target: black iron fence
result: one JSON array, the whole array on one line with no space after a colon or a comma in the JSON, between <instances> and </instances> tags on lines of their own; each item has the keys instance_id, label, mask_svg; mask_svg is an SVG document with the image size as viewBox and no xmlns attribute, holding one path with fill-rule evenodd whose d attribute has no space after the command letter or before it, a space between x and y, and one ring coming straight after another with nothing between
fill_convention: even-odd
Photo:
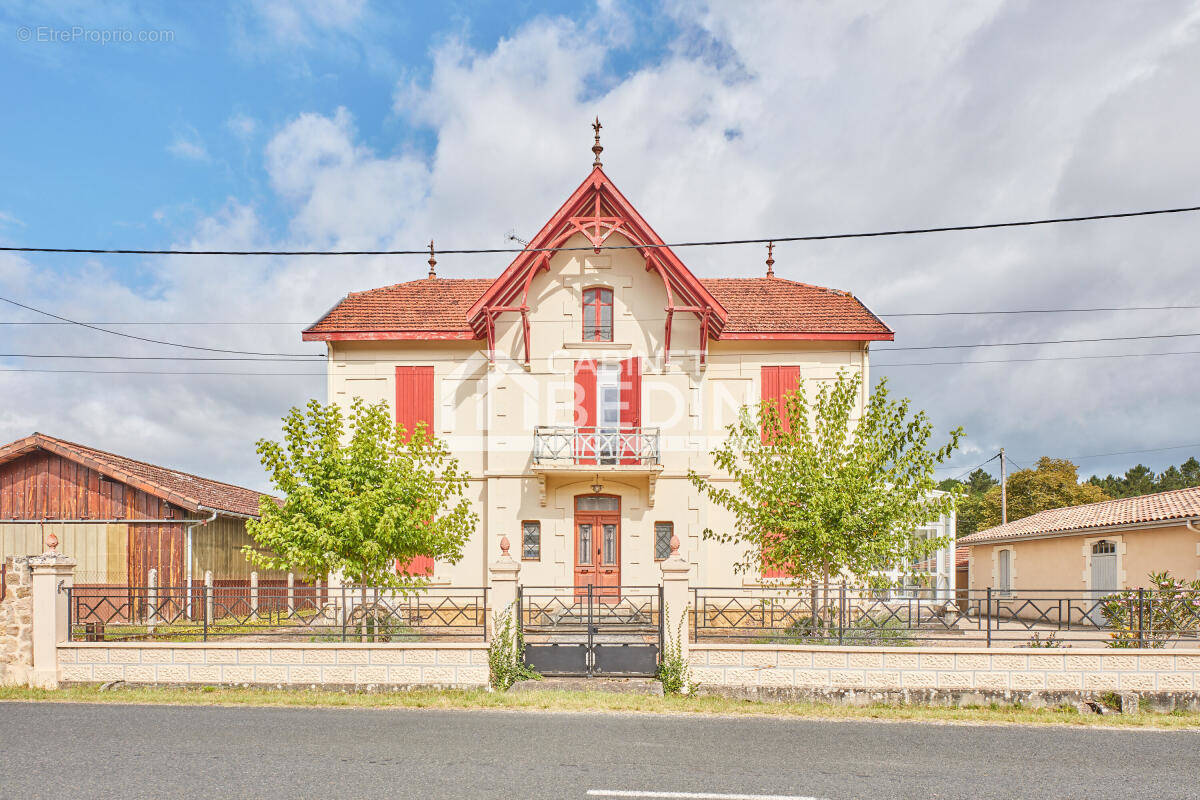
<instances>
[{"instance_id":1,"label":"black iron fence","mask_svg":"<svg viewBox=\"0 0 1200 800\"><path fill-rule=\"evenodd\" d=\"M71 637L73 641L157 641L276 640L311 642L392 642L487 638L487 588L427 587L404 591L388 587L347 587L269 586L249 587L239 586L149 587L87 587L66 589Z\"/></svg>"},{"instance_id":2,"label":"black iron fence","mask_svg":"<svg viewBox=\"0 0 1200 800\"><path fill-rule=\"evenodd\" d=\"M953 592L926 588L872 590L836 585L828 587L768 587L694 588L690 616L692 641L898 646L942 644L950 645L1056 647L1083 646L1141 647L1193 646L1200 641L1200 593L1137 589L1108 594L1079 590L1001 591L990 589Z\"/></svg>"}]
</instances>

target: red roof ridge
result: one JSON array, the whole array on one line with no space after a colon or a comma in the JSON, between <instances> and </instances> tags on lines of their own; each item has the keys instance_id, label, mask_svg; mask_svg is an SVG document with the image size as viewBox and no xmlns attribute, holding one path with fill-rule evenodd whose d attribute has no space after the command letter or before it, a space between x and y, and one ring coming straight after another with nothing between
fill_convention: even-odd
<instances>
[{"instance_id":1,"label":"red roof ridge","mask_svg":"<svg viewBox=\"0 0 1200 800\"><path fill-rule=\"evenodd\" d=\"M852 292L838 289L776 276L732 276L730 277L700 278L701 282L718 281L770 281L781 282L803 287L827 292L844 297L854 297Z\"/></svg>"}]
</instances>

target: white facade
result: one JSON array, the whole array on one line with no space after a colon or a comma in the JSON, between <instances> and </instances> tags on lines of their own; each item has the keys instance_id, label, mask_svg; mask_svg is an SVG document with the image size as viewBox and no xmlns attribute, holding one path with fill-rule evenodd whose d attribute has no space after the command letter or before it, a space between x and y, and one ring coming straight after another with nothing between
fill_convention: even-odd
<instances>
[{"instance_id":1,"label":"white facade","mask_svg":"<svg viewBox=\"0 0 1200 800\"><path fill-rule=\"evenodd\" d=\"M605 249L596 254L594 230L554 238L555 252L522 274L519 258L496 282L512 281L516 292L484 320L491 329L464 334L468 321L442 331L420 330L420 320L376 323L376 317L355 310L366 293L351 296L304 335L329 342L328 401L348 405L354 398L397 403L397 367L432 368L432 431L444 439L471 477L469 494L481 522L459 564L435 563L433 583L476 586L487 584L487 564L498 556L501 536L511 540L513 556L522 556L521 583L532 586L567 585L580 580L580 548L594 548L603 565L617 568L615 580L630 586L660 583L657 560L673 533L692 568L692 583L732 587L757 584L759 577L735 574L733 566L742 553L702 538L704 529L729 530L732 519L700 498L686 478L689 468L708 476L713 470L710 455L741 407L761 401L763 367L796 367L810 393L841 370L862 376L864 404L869 380L869 341L891 338L891 333L850 295L772 278L746 279L742 310L753 307L756 292L808 292L875 322L866 332L797 328L757 331L717 302L702 312L681 302L690 282L702 284L680 265L664 271L665 249ZM604 247L642 245L653 235L598 167L529 247L545 247L564 219L574 222L596 194L594 219L623 220L603 237ZM624 425L622 370L635 356L640 380L638 427ZM611 290L611 336L596 336L594 308L585 306L585 292L595 288ZM577 363L596 361L596 400L590 402L576 379ZM618 438L578 437L582 404L595 403L590 422ZM401 304L421 290L421 280L388 288ZM737 281L725 281L726 298L742 291ZM599 447L598 458L580 457L580 447ZM433 285L456 291L458 285L439 277ZM605 446L627 456L606 459ZM953 552L946 561L952 588ZM723 312L725 327L714 333Z\"/></svg>"}]
</instances>

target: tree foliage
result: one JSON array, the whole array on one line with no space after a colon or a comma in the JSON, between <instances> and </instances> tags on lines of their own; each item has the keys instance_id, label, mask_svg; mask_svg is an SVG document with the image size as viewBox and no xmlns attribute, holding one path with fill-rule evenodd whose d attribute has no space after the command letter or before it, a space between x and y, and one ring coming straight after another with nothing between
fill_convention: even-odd
<instances>
[{"instance_id":1,"label":"tree foliage","mask_svg":"<svg viewBox=\"0 0 1200 800\"><path fill-rule=\"evenodd\" d=\"M731 530L704 530L705 538L745 545L744 557L735 565L739 572L754 574L760 569L783 570L799 583L825 579L843 572L862 578L901 563L912 563L928 556L946 543L938 539L920 540L911 531L952 510L959 488L946 495L935 495L934 467L948 459L963 434L960 428L951 432L949 442L936 450L927 448L934 428L922 410L910 416L910 402L890 400L885 381L879 383L859 417L861 377L840 372L835 382L822 382L811 405L803 382L785 398L782 411L771 402L743 410L737 422L726 427L727 439L712 452L714 465L732 480L718 482L689 469L689 481L711 502L732 512L735 524Z\"/></svg>"},{"instance_id":2,"label":"tree foliage","mask_svg":"<svg viewBox=\"0 0 1200 800\"><path fill-rule=\"evenodd\" d=\"M1008 476L1007 495L1007 519L1011 522L1044 510L1085 504L1110 499L1100 488L1087 482L1079 483L1076 465L1069 460L1041 457L1035 469L1020 470ZM979 528L983 529L1001 524L1001 488L997 485L988 490L982 499L978 512Z\"/></svg>"},{"instance_id":3,"label":"tree foliage","mask_svg":"<svg viewBox=\"0 0 1200 800\"><path fill-rule=\"evenodd\" d=\"M283 420L283 442L259 440L257 451L275 489L285 497L281 505L264 496L261 505L261 519L247 523L248 532L259 546L243 549L248 559L263 568L297 570L313 577L339 572L349 583L402 589L422 584L422 578L396 573L395 562L407 563L419 555L453 563L461 559L463 548L479 520L464 495L467 478L442 441L428 434L422 423L412 435L393 424L387 404L368 405L356 398L347 419L336 403L326 406L312 399L305 409L292 408Z\"/></svg>"},{"instance_id":4,"label":"tree foliage","mask_svg":"<svg viewBox=\"0 0 1200 800\"><path fill-rule=\"evenodd\" d=\"M1104 478L1094 476L1087 482L1102 489L1109 497L1116 498L1130 497L1170 490L1200 486L1200 462L1193 456L1178 466L1172 465L1162 472L1157 474L1146 465L1139 464L1131 468L1122 476L1115 476L1111 474Z\"/></svg>"},{"instance_id":5,"label":"tree foliage","mask_svg":"<svg viewBox=\"0 0 1200 800\"><path fill-rule=\"evenodd\" d=\"M963 493L957 505L956 516L956 536L962 537L975 532L980 529L979 521L984 497L991 488L998 485L998 481L981 468L977 468L968 475L965 481L953 479L944 480L937 486L944 491L950 491L954 487L960 487Z\"/></svg>"}]
</instances>

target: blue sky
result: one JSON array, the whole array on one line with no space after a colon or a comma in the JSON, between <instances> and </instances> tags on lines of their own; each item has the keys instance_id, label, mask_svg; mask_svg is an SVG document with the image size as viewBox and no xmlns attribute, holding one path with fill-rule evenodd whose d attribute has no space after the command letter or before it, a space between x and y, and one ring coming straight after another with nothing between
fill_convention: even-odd
<instances>
[{"instance_id":1,"label":"blue sky","mask_svg":"<svg viewBox=\"0 0 1200 800\"><path fill-rule=\"evenodd\" d=\"M429 153L435 145L435 132L404 117L389 102L400 81L428 81L433 46L452 37L471 49L489 51L533 17L596 12L593 4L571 2L408 3L402 13L387 14L349 2L344 27L301 18L292 29L277 22L269 8L256 12L252 5L173 4L171 13L141 14L116 3L109 12L53 13L17 5L0 8L0 23L6 32L0 46L0 73L14 77L0 85L7 123L0 128L0 178L4 183L2 207L20 221L4 232L9 242L157 249L189 233L198 219L232 196L254 203L269 231L279 235L287 225L288 212L268 188L259 154L268 136L301 111L331 114L343 106L354 115L361 145L382 153L412 150ZM660 56L675 27L671 18L627 8L636 36L608 54L598 86ZM48 29L68 32L76 25L92 30L171 31L172 41L159 43L50 42ZM22 27L32 30L31 41L21 42L15 32ZM133 261L113 261L118 272Z\"/></svg>"},{"instance_id":2,"label":"blue sky","mask_svg":"<svg viewBox=\"0 0 1200 800\"><path fill-rule=\"evenodd\" d=\"M27 245L194 249L417 248L434 238L443 246L503 246L505 232L533 233L588 172L593 115L604 120L605 170L666 240L759 237L1057 216L1199 204L1200 0L1022 2L1018 0L829 3L785 0L636 3L385 3L366 0L261 0L238 3L59 3L0 1L0 243ZM1083 459L1084 472L1122 471L1138 459L1160 469L1200 449L1159 449L1200 442L1194 409L1200 386L1195 354L1111 359L1115 355L1200 349L1195 339L947 351L873 352L873 378L886 376L943 430L963 424L967 443L946 474L982 461L1003 445L1021 466L1042 455L1081 456L1145 448L1156 452ZM775 251L777 275L852 291L878 313L1200 303L1195 267L1200 229L1190 217L939 236L782 245ZM0 254L0 295L78 319L114 321L139 334L238 349L320 353L298 331L346 293L424 275L424 258L258 259ZM96 361L0 358L0 441L38 430L261 488L253 442L274 434L287 407L325 394L321 376L162 374L200 369L184 362L153 363L149 375L12 371L98 367ZM897 347L1200 332L1195 311L892 319ZM161 355L163 349L63 327L0 325L0 353ZM762 274L761 247L689 249L680 256L701 277ZM167 42L43 41L76 25L83 31L171 31ZM442 257L440 274L467 277L496 275L503 258ZM904 362L977 360L997 357L1105 356L1096 359L921 367ZM3 306L0 322L33 321L30 314Z\"/></svg>"}]
</instances>

